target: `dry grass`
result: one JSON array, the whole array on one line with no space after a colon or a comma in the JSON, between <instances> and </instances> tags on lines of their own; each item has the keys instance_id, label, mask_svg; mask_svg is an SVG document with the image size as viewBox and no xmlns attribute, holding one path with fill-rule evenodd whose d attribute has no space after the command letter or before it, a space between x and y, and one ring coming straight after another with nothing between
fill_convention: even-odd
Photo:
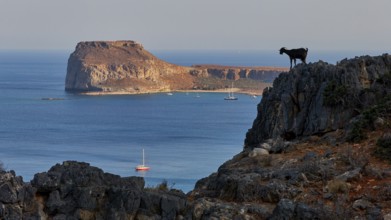
<instances>
[{"instance_id":1,"label":"dry grass","mask_svg":"<svg viewBox=\"0 0 391 220\"><path fill-rule=\"evenodd\" d=\"M329 192L333 194L341 193L345 194L349 193L350 188L350 184L346 183L345 181L339 180L332 180L328 182L327 187Z\"/></svg>"}]
</instances>

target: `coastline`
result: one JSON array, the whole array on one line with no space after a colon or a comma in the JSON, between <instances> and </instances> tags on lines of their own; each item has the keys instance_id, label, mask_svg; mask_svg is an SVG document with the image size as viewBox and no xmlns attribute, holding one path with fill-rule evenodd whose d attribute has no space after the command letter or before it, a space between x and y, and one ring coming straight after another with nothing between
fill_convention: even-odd
<instances>
[{"instance_id":1,"label":"coastline","mask_svg":"<svg viewBox=\"0 0 391 220\"><path fill-rule=\"evenodd\" d=\"M185 92L192 93L227 93L228 89L205 90L198 89L192 89L188 90L169 90L149 91L142 92L126 91L112 91L86 92L82 92L78 94L85 95L93 96L114 95L137 95L148 94L169 93L175 92L180 93L187 93ZM232 88L232 92L236 93L245 94L253 96L253 95L260 96L262 95L263 91L266 87L271 87L271 85L269 86L263 86L259 91L253 90L245 90L238 88Z\"/></svg>"}]
</instances>

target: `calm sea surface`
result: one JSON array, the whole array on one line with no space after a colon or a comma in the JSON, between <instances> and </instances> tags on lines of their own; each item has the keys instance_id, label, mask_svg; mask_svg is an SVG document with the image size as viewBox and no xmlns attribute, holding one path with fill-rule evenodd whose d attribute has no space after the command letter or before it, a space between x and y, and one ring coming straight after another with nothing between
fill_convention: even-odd
<instances>
[{"instance_id":1,"label":"calm sea surface","mask_svg":"<svg viewBox=\"0 0 391 220\"><path fill-rule=\"evenodd\" d=\"M64 88L67 60L70 52L4 52L0 53L0 160L6 170L16 170L17 175L22 175L25 181L30 181L35 173L47 171L51 166L66 160L73 160L87 162L108 172L124 176L145 176L147 186L154 186L166 179L170 185L187 192L193 188L196 181L216 171L221 164L242 150L246 131L250 128L256 116L256 106L260 101L260 97L256 98L238 94L239 101L223 101L225 94L219 93L200 93L198 99L195 93L175 93L171 96L164 94L143 95L89 96L66 93ZM182 65L203 64L209 63L213 64L251 66L287 66L289 58L273 53L251 51L189 52L180 51L172 52L156 51L155 54L166 61ZM140 173L134 172L134 167L142 162L142 149L145 149L146 162L151 168L150 172ZM329 55L331 64L341 57ZM50 101L42 99L50 97L64 99Z\"/></svg>"}]
</instances>

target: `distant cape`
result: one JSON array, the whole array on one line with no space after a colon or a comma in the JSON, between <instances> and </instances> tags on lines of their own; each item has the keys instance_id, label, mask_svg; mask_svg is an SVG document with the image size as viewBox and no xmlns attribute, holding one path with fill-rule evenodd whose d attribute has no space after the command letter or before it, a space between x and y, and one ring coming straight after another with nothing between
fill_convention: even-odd
<instances>
[{"instance_id":1,"label":"distant cape","mask_svg":"<svg viewBox=\"0 0 391 220\"><path fill-rule=\"evenodd\" d=\"M240 67L209 65L197 65L190 67L176 65L164 61L156 57L145 49L141 44L134 41L93 41L78 43L75 50L70 56L68 62L65 86L65 91L91 93L97 92L101 94L120 93L132 94L145 93L151 93L198 89L209 90L225 89L232 83L227 81L242 81L236 86L241 90L254 90L255 87L261 92L265 86L264 84L265 80L270 82L282 72L287 71L287 68L271 67ZM255 81L259 85L250 87Z\"/></svg>"}]
</instances>

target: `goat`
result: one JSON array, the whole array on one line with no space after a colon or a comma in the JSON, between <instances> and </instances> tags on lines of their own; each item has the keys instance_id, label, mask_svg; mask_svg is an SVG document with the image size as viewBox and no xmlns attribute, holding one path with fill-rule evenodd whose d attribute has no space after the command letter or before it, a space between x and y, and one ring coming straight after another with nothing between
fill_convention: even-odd
<instances>
[{"instance_id":1,"label":"goat","mask_svg":"<svg viewBox=\"0 0 391 220\"><path fill-rule=\"evenodd\" d=\"M296 59L300 59L305 65L306 63L306 59L308 51L308 48L304 48L294 49L289 50L284 47L282 47L279 51L281 55L284 53L285 53L289 56L290 60L290 69L292 69L292 60L294 61L294 65L296 65Z\"/></svg>"}]
</instances>

